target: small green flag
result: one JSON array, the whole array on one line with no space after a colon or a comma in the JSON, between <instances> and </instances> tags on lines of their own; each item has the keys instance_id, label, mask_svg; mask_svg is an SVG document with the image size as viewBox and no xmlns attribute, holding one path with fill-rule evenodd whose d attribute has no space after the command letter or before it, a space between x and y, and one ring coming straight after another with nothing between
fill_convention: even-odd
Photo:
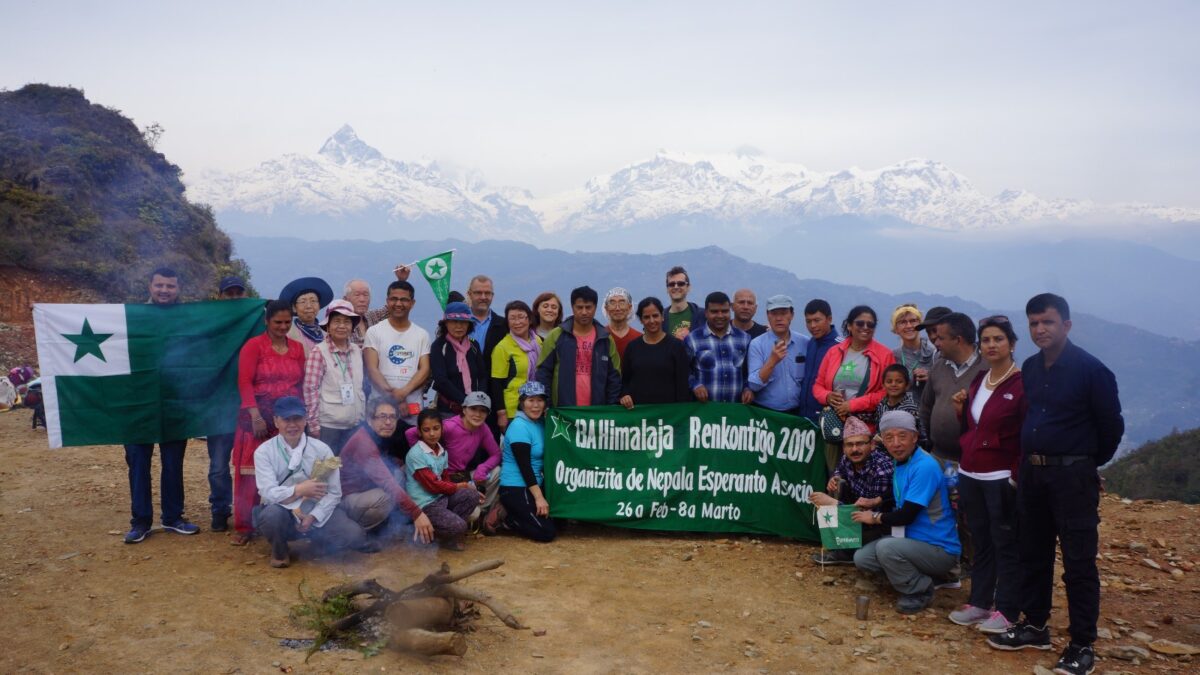
<instances>
[{"instance_id":1,"label":"small green flag","mask_svg":"<svg viewBox=\"0 0 1200 675\"><path fill-rule=\"evenodd\" d=\"M862 531L861 524L853 520L851 516L858 508L852 505L820 506L816 511L816 518L823 547L830 550L841 549L855 549L862 547Z\"/></svg>"},{"instance_id":2,"label":"small green flag","mask_svg":"<svg viewBox=\"0 0 1200 675\"><path fill-rule=\"evenodd\" d=\"M446 306L450 289L451 277L451 259L453 251L448 251L420 260L415 264L430 285L433 293L443 310Z\"/></svg>"}]
</instances>

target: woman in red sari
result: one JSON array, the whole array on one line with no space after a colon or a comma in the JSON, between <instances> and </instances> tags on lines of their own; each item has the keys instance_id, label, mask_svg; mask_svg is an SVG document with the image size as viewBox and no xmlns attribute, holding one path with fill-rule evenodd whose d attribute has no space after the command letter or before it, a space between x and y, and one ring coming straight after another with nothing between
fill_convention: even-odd
<instances>
[{"instance_id":1,"label":"woman in red sari","mask_svg":"<svg viewBox=\"0 0 1200 675\"><path fill-rule=\"evenodd\" d=\"M276 399L286 396L300 397L305 363L304 350L300 343L287 337L293 318L292 306L287 301L275 300L266 305L266 332L248 340L240 351L238 377L241 406L232 454L234 473L234 520L235 532L231 543L242 546L248 542L253 531L252 509L259 500L254 472L254 452L260 444L278 433L273 423L273 404Z\"/></svg>"}]
</instances>

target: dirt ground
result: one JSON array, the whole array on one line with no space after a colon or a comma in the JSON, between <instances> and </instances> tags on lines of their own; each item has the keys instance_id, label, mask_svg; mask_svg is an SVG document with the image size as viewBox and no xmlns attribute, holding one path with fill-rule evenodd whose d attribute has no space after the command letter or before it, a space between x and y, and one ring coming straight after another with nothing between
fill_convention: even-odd
<instances>
[{"instance_id":1,"label":"dirt ground","mask_svg":"<svg viewBox=\"0 0 1200 675\"><path fill-rule=\"evenodd\" d=\"M29 411L19 410L0 416L0 672L380 673L397 671L658 672L907 672L911 673L1030 672L1036 664L1051 667L1065 635L1066 613L1057 610L1052 621L1056 652L999 653L987 648L980 633L948 623L944 615L966 599L966 590L939 591L932 611L910 620L894 612L891 591L866 589L853 567L820 568L808 560L814 546L766 537L656 534L578 525L549 546L509 537L473 538L464 554L397 546L373 555L301 560L285 571L268 568L265 543L233 548L224 534L208 532L207 457L203 442L191 442L187 458L187 515L205 530L192 538L158 531L139 545L123 545L121 536L128 526L128 491L122 451L117 446L47 450L44 431L29 430ZM396 589L420 579L443 560L458 565L500 557L506 565L465 582L507 601L527 625L546 633L510 630L488 613L475 623L466 656L427 659L387 652L368 658L350 648L316 653L306 665L303 652L279 646L278 636L306 637L287 617L302 582L317 591L350 579L374 577ZM1101 654L1119 645L1145 646L1146 637L1200 643L1200 540L1194 533L1198 507L1170 503L1124 502L1112 495L1104 500L1100 569L1105 583L1101 624L1115 637L1096 644ZM1151 654L1137 661L1103 658L1096 672L1196 672L1189 658ZM869 620L854 620L855 595L872 597ZM1065 605L1059 587L1056 608Z\"/></svg>"}]
</instances>

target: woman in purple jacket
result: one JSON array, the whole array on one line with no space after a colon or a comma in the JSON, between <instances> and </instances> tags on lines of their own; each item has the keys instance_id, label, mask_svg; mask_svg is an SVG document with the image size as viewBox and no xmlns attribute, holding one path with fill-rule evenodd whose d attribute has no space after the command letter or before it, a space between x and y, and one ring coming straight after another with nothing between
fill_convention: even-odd
<instances>
[{"instance_id":1,"label":"woman in purple jacket","mask_svg":"<svg viewBox=\"0 0 1200 675\"><path fill-rule=\"evenodd\" d=\"M953 399L964 429L960 442L962 449L958 488L960 502L974 545L971 592L968 603L948 615L951 621L960 625L976 625L981 632L994 634L1006 631L1019 614L1017 602L1018 562L1016 522L1016 481L1021 454L1020 434L1027 407L1020 372L1013 357L1017 337L1009 320L1002 316L992 316L980 321L979 341L981 354L989 366L989 370L979 373L968 388L957 393Z\"/></svg>"}]
</instances>

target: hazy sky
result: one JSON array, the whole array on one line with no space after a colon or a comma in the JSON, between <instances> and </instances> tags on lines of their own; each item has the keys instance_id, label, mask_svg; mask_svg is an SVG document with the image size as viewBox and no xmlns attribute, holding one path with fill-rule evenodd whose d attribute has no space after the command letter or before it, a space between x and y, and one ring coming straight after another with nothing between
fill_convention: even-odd
<instances>
[{"instance_id":1,"label":"hazy sky","mask_svg":"<svg viewBox=\"0 0 1200 675\"><path fill-rule=\"evenodd\" d=\"M424 3L406 8L397 3L98 2L78 3L0 0L5 45L0 50L0 87L42 82L81 87L92 101L122 110L141 125L159 121L167 130L158 148L187 172L244 168L286 152L312 152L343 123L351 123L362 138L394 159L435 158L450 165L480 168L489 183L519 185L543 194L570 187L666 148L705 153L752 145L768 156L826 171L855 166L873 168L915 156L941 160L990 194L1009 187L1029 189L1043 196L1200 206L1200 54L1200 2L961 3L648 3Z\"/></svg>"}]
</instances>

